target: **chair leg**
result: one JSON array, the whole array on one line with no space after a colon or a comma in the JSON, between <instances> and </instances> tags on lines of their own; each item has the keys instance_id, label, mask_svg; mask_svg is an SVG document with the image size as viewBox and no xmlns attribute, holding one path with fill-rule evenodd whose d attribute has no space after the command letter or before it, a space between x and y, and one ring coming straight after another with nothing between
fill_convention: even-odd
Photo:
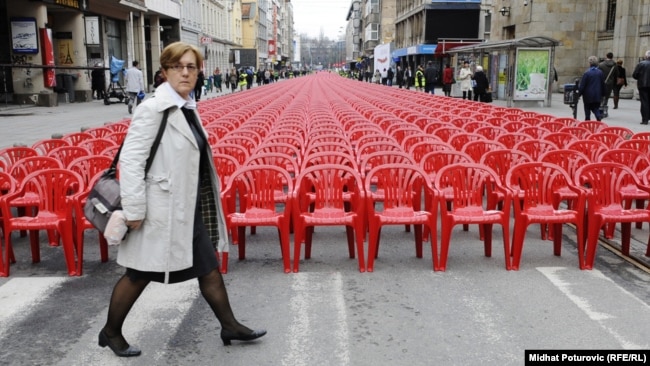
<instances>
[{"instance_id":1,"label":"chair leg","mask_svg":"<svg viewBox=\"0 0 650 366\"><path fill-rule=\"evenodd\" d=\"M238 232L239 242L238 247L239 257L238 255L239 260L243 260L245 259L246 231L246 226L237 226L233 228Z\"/></svg>"},{"instance_id":2,"label":"chair leg","mask_svg":"<svg viewBox=\"0 0 650 366\"><path fill-rule=\"evenodd\" d=\"M633 223L626 222L625 223L621 223L621 250L624 256L629 256L630 250L631 228L631 224Z\"/></svg>"},{"instance_id":3,"label":"chair leg","mask_svg":"<svg viewBox=\"0 0 650 366\"><path fill-rule=\"evenodd\" d=\"M561 254L562 232L563 228L561 223L553 223L555 224L551 224L550 228L551 228L553 233L554 251L554 255L556 256L560 256Z\"/></svg>"},{"instance_id":4,"label":"chair leg","mask_svg":"<svg viewBox=\"0 0 650 366\"><path fill-rule=\"evenodd\" d=\"M40 261L40 251L39 234L39 230L30 230L29 233L31 250L32 254L32 263L39 263Z\"/></svg>"}]
</instances>

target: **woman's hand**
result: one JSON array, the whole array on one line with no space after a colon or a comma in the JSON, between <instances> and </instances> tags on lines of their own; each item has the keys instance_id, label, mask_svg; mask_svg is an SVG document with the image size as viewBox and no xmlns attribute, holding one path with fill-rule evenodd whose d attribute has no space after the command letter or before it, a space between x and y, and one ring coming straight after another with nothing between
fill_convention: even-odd
<instances>
[{"instance_id":1,"label":"woman's hand","mask_svg":"<svg viewBox=\"0 0 650 366\"><path fill-rule=\"evenodd\" d=\"M134 221L126 221L126 224L128 228L132 230L136 230L140 228L142 224L143 220L136 220Z\"/></svg>"}]
</instances>

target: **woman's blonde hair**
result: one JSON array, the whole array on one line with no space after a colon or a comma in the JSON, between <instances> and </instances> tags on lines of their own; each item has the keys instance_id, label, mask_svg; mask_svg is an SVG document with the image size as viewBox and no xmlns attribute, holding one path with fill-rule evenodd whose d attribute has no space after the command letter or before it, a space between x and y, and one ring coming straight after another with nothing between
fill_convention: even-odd
<instances>
[{"instance_id":1,"label":"woman's blonde hair","mask_svg":"<svg viewBox=\"0 0 650 366\"><path fill-rule=\"evenodd\" d=\"M160 59L160 63L163 69L167 69L172 66L178 63L184 54L189 51L195 54L196 60L196 66L200 69L203 63L203 57L200 52L198 48L190 44L183 42L178 41L170 44L164 48L161 54Z\"/></svg>"}]
</instances>

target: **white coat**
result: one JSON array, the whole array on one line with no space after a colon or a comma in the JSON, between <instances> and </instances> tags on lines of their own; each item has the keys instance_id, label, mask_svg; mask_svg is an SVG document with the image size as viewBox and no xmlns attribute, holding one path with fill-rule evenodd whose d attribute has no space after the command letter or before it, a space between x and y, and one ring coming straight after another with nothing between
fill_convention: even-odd
<instances>
[{"instance_id":1,"label":"white coat","mask_svg":"<svg viewBox=\"0 0 650 366\"><path fill-rule=\"evenodd\" d=\"M471 68L461 68L457 79L459 82L461 91L468 91L472 89L471 83L472 73L470 69Z\"/></svg>"},{"instance_id":2,"label":"white coat","mask_svg":"<svg viewBox=\"0 0 650 366\"><path fill-rule=\"evenodd\" d=\"M119 160L119 176L123 211L128 221L144 220L140 228L131 231L120 245L117 258L117 264L142 271L169 272L190 268L193 263L193 232L200 160L200 153L194 136L169 87L162 84L156 91L155 96L144 101L136 110L126 136ZM219 242L217 246L220 251L228 252L228 244L225 218L220 200L220 185L212 159L209 159L210 169L219 225ZM170 108L167 125L154 159L145 179L144 175L145 165L165 111Z\"/></svg>"}]
</instances>

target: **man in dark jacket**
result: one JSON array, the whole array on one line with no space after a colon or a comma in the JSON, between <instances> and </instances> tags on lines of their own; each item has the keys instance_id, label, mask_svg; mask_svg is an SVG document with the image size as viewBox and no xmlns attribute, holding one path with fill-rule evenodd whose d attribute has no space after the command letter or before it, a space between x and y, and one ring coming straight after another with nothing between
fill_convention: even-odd
<instances>
[{"instance_id":1,"label":"man in dark jacket","mask_svg":"<svg viewBox=\"0 0 650 366\"><path fill-rule=\"evenodd\" d=\"M590 67L583 75L579 84L579 94L583 99L585 115L585 120L590 120L590 112L593 112L598 121L602 121L602 113L600 109L601 100L605 91L605 77L602 72L598 67L598 58L595 56L590 56L588 60Z\"/></svg>"},{"instance_id":2,"label":"man in dark jacket","mask_svg":"<svg viewBox=\"0 0 650 366\"><path fill-rule=\"evenodd\" d=\"M598 67L604 75L605 81L605 89L601 105L602 115L603 119L608 116L608 101L613 89L617 79L618 75L618 68L616 67L616 63L613 59L613 53L610 52L606 54L606 59L599 64Z\"/></svg>"},{"instance_id":3,"label":"man in dark jacket","mask_svg":"<svg viewBox=\"0 0 650 366\"><path fill-rule=\"evenodd\" d=\"M476 66L476 70L474 74L474 81L476 82L476 86L474 88L474 95L473 100L476 101L487 102L486 94L489 87L489 82L481 65L478 66Z\"/></svg>"},{"instance_id":4,"label":"man in dark jacket","mask_svg":"<svg viewBox=\"0 0 650 366\"><path fill-rule=\"evenodd\" d=\"M632 76L637 82L641 107L640 108L642 120L640 124L647 125L650 118L650 49L645 54L644 59L636 66Z\"/></svg>"},{"instance_id":5,"label":"man in dark jacket","mask_svg":"<svg viewBox=\"0 0 650 366\"><path fill-rule=\"evenodd\" d=\"M396 79L398 87L401 89L404 83L404 73L401 67L401 66L398 65L397 68Z\"/></svg>"},{"instance_id":6,"label":"man in dark jacket","mask_svg":"<svg viewBox=\"0 0 650 366\"><path fill-rule=\"evenodd\" d=\"M424 89L425 93L429 93L434 94L435 90L435 85L437 81L437 73L434 67L433 66L433 62L428 60L427 65L427 66L424 72L425 82Z\"/></svg>"}]
</instances>

